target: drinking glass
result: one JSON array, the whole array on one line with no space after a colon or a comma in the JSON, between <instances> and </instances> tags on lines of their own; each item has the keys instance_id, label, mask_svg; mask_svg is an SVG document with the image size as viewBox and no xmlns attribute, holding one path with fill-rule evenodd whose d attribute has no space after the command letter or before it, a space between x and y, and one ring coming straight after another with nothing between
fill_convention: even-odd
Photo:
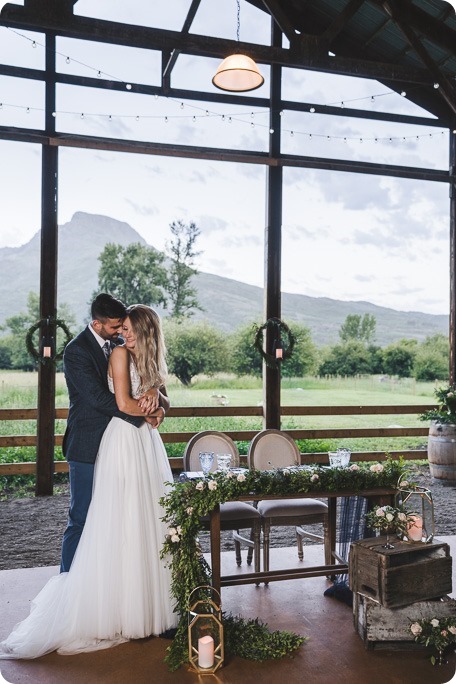
<instances>
[{"instance_id":1,"label":"drinking glass","mask_svg":"<svg viewBox=\"0 0 456 684\"><path fill-rule=\"evenodd\" d=\"M227 453L221 453L216 455L217 461L218 470L225 473L229 470L231 462L231 454Z\"/></svg>"},{"instance_id":2,"label":"drinking glass","mask_svg":"<svg viewBox=\"0 0 456 684\"><path fill-rule=\"evenodd\" d=\"M204 476L207 476L211 469L214 461L214 452L199 452L199 459L200 463Z\"/></svg>"},{"instance_id":3,"label":"drinking glass","mask_svg":"<svg viewBox=\"0 0 456 684\"><path fill-rule=\"evenodd\" d=\"M341 467L342 465L342 455L337 452L328 452L329 459L329 463L331 467Z\"/></svg>"},{"instance_id":4,"label":"drinking glass","mask_svg":"<svg viewBox=\"0 0 456 684\"><path fill-rule=\"evenodd\" d=\"M348 448L338 448L336 454L341 457L341 465L342 467L346 467L348 466L350 462L351 452Z\"/></svg>"}]
</instances>

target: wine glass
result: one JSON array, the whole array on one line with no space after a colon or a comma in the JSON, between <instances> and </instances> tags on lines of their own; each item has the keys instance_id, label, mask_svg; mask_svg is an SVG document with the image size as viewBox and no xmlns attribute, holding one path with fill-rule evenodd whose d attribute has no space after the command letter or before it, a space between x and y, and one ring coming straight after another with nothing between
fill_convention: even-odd
<instances>
[{"instance_id":1,"label":"wine glass","mask_svg":"<svg viewBox=\"0 0 456 684\"><path fill-rule=\"evenodd\" d=\"M231 462L231 454L227 453L221 453L216 455L217 459L217 463L218 469L221 472L225 473L229 470Z\"/></svg>"},{"instance_id":2,"label":"wine glass","mask_svg":"<svg viewBox=\"0 0 456 684\"><path fill-rule=\"evenodd\" d=\"M214 461L214 452L199 452L199 459L201 468L205 477L207 476L211 469Z\"/></svg>"}]
</instances>

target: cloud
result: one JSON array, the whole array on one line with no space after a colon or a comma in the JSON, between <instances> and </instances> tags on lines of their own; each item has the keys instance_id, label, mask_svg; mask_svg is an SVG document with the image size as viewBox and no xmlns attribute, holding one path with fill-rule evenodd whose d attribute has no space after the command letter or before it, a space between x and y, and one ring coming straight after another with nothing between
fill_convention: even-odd
<instances>
[{"instance_id":1,"label":"cloud","mask_svg":"<svg viewBox=\"0 0 456 684\"><path fill-rule=\"evenodd\" d=\"M141 216L153 216L159 214L159 209L155 206L140 205L136 203L132 200L128 198L125 198L126 203L132 207L135 213Z\"/></svg>"},{"instance_id":2,"label":"cloud","mask_svg":"<svg viewBox=\"0 0 456 684\"><path fill-rule=\"evenodd\" d=\"M213 216L203 215L198 219L197 224L201 231L205 236L209 235L212 233L222 232L228 229L228 223L223 219Z\"/></svg>"},{"instance_id":3,"label":"cloud","mask_svg":"<svg viewBox=\"0 0 456 684\"><path fill-rule=\"evenodd\" d=\"M296 224L283 225L283 232L284 238L296 241L304 239L316 240L327 237L330 232L328 227L318 226L311 228Z\"/></svg>"},{"instance_id":4,"label":"cloud","mask_svg":"<svg viewBox=\"0 0 456 684\"><path fill-rule=\"evenodd\" d=\"M341 203L343 208L356 211L359 211L375 207L390 208L394 206L389 187L383 185L380 178L342 173L333 173L329 176L327 173L325 178L320 174L315 174L314 179L316 183L320 188L325 200L332 203L337 202Z\"/></svg>"}]
</instances>

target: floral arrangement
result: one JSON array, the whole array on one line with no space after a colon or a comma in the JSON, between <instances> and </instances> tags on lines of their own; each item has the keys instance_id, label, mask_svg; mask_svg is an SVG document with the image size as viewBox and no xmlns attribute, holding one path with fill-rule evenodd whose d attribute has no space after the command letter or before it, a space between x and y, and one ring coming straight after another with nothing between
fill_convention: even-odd
<instances>
[{"instance_id":1,"label":"floral arrangement","mask_svg":"<svg viewBox=\"0 0 456 684\"><path fill-rule=\"evenodd\" d=\"M267 471L247 470L243 472L211 473L204 479L173 483L168 494L161 501L165 513L163 520L168 524L168 532L162 551L162 557L169 560L172 574L172 584L171 589L179 619L177 633L167 653L166 662L171 670L175 670L188 661L187 614L188 598L193 588L211 583L211 571L199 547L198 534L201 527L200 519L208 514L217 505L242 496L274 494L281 495L315 492L347 491L352 492L385 488L395 488L404 468L402 460L387 459L384 463L352 465L348 468L309 467L299 466ZM288 632L271 632L257 621L245 621L240 617L224 617L226 652L257 660L282 657L293 652L305 641L304 637Z\"/></svg>"},{"instance_id":2,"label":"floral arrangement","mask_svg":"<svg viewBox=\"0 0 456 684\"><path fill-rule=\"evenodd\" d=\"M430 420L447 424L456 424L456 385L453 384L449 386L435 389L434 392L439 404L438 408L427 411L420 415L418 419L425 421Z\"/></svg>"},{"instance_id":3,"label":"floral arrangement","mask_svg":"<svg viewBox=\"0 0 456 684\"><path fill-rule=\"evenodd\" d=\"M366 523L369 528L377 530L381 532L406 534L409 525L411 521L411 515L409 510L402 505L395 507L388 505L376 506L372 511L368 512L365 516Z\"/></svg>"},{"instance_id":4,"label":"floral arrangement","mask_svg":"<svg viewBox=\"0 0 456 684\"><path fill-rule=\"evenodd\" d=\"M427 646L431 645L438 651L440 660L444 651L451 645L456 644L456 617L448 617L439 619L435 618L429 619L423 619L411 624L410 629L414 637L417 642L423 643ZM439 662L433 654L430 659L433 665Z\"/></svg>"}]
</instances>

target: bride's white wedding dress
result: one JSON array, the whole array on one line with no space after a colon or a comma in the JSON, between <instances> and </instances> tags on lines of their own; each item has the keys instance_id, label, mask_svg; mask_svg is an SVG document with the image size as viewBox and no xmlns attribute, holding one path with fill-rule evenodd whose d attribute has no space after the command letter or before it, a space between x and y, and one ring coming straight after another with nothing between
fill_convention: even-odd
<instances>
[{"instance_id":1,"label":"bride's white wedding dress","mask_svg":"<svg viewBox=\"0 0 456 684\"><path fill-rule=\"evenodd\" d=\"M171 573L166 561L159 558L167 527L161 520L163 512L158 500L166 493L165 482L172 482L172 473L160 435L146 423L137 428L119 418L113 418L105 431L96 461L93 495L84 529L70 571L51 578L32 603L30 615L15 627L5 641L0 644L0 658L35 658L55 650L64 655L107 648L126 641L158 634L177 625L177 616L173 611L170 593ZM135 367L131 363L132 395L137 397L140 383Z\"/></svg>"}]
</instances>

